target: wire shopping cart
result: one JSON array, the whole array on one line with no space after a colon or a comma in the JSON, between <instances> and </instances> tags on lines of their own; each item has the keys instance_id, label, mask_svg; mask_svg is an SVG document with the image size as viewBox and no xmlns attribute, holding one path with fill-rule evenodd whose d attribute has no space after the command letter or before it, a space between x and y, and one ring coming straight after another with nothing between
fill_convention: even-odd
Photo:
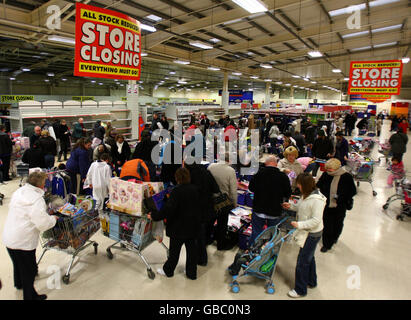
<instances>
[{"instance_id":1,"label":"wire shopping cart","mask_svg":"<svg viewBox=\"0 0 411 320\"><path fill-rule=\"evenodd\" d=\"M390 204L397 200L401 200L401 213L396 216L397 220L403 220L405 215L407 216L411 216L411 177L404 176L400 179L394 181L396 191L395 194L389 197L386 202L383 206L383 210L387 210Z\"/></svg>"},{"instance_id":2,"label":"wire shopping cart","mask_svg":"<svg viewBox=\"0 0 411 320\"><path fill-rule=\"evenodd\" d=\"M353 177L356 182L358 187L360 186L360 182L367 182L371 185L373 197L377 195L377 192L375 191L372 183L373 181L374 166L376 162L370 159L365 159L363 160L358 158L358 159L349 158L346 162L347 171L351 173Z\"/></svg>"},{"instance_id":3,"label":"wire shopping cart","mask_svg":"<svg viewBox=\"0 0 411 320\"><path fill-rule=\"evenodd\" d=\"M64 252L72 256L71 261L65 274L62 279L65 284L68 284L70 279L70 271L75 258L79 253L90 245L94 245L94 253L97 254L98 250L98 243L89 239L100 229L100 221L97 211L92 210L77 214L73 216L61 216L54 227L46 231L41 234L41 240L43 251L38 263L40 263L47 250L55 250Z\"/></svg>"},{"instance_id":4,"label":"wire shopping cart","mask_svg":"<svg viewBox=\"0 0 411 320\"><path fill-rule=\"evenodd\" d=\"M391 147L389 143L388 142L384 143L380 143L379 141L379 147L378 152L383 155L381 156L379 156L378 160L381 164L381 159L384 158L386 159L386 164L389 165L390 163L389 157L392 155L391 151Z\"/></svg>"},{"instance_id":5,"label":"wire shopping cart","mask_svg":"<svg viewBox=\"0 0 411 320\"><path fill-rule=\"evenodd\" d=\"M20 180L19 187L21 187L22 186L24 178L29 176L29 164L24 163L22 162L18 162L20 163L16 163L16 168L17 176L21 177L20 178Z\"/></svg>"},{"instance_id":6,"label":"wire shopping cart","mask_svg":"<svg viewBox=\"0 0 411 320\"><path fill-rule=\"evenodd\" d=\"M131 251L137 254L146 266L149 279L155 279L155 274L151 266L142 253L149 245L155 241L156 228L162 228L162 222L153 227L154 223L145 216L135 216L112 209L109 211L104 211L101 216L101 220L103 235L111 239L115 240L115 243L108 247L106 251L107 256L110 260L114 257L111 249L116 249L124 251ZM162 247L166 250L168 258L168 248L161 242Z\"/></svg>"}]
</instances>

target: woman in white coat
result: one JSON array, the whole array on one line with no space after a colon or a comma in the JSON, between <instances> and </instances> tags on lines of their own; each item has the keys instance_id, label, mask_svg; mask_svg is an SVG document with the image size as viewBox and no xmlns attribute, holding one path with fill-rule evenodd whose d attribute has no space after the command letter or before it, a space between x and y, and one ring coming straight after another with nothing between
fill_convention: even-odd
<instances>
[{"instance_id":1,"label":"woman in white coat","mask_svg":"<svg viewBox=\"0 0 411 320\"><path fill-rule=\"evenodd\" d=\"M12 261L14 269L14 286L18 289L23 289L23 294L24 300L45 300L47 296L38 294L34 287L34 282L37 271L36 257L35 253L38 243L40 232L46 231L54 226L58 217L48 215L45 201L43 197L44 193L43 189L47 178L47 174L43 172L33 172L29 176L25 185L14 192L10 201L9 210L3 233L3 242L7 249Z\"/></svg>"},{"instance_id":2,"label":"woman in white coat","mask_svg":"<svg viewBox=\"0 0 411 320\"><path fill-rule=\"evenodd\" d=\"M317 279L315 259L314 256L317 245L321 239L323 227L323 221L322 217L324 208L326 204L326 198L316 187L315 181L311 174L307 173L302 173L296 178L296 183L302 194L302 199L296 204L287 202L283 204L283 208L297 212L297 221L292 221L291 225L297 229L294 234L294 239L300 247L296 268L295 279L295 288L287 293L292 298L304 297L307 293L307 287L312 288L317 287Z\"/></svg>"}]
</instances>

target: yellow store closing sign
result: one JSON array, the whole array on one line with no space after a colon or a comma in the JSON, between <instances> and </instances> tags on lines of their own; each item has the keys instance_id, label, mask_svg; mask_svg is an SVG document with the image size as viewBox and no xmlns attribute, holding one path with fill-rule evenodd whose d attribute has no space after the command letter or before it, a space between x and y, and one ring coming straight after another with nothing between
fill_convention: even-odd
<instances>
[{"instance_id":1,"label":"yellow store closing sign","mask_svg":"<svg viewBox=\"0 0 411 320\"><path fill-rule=\"evenodd\" d=\"M23 101L34 100L34 96L22 95L1 95L1 102L16 102Z\"/></svg>"}]
</instances>

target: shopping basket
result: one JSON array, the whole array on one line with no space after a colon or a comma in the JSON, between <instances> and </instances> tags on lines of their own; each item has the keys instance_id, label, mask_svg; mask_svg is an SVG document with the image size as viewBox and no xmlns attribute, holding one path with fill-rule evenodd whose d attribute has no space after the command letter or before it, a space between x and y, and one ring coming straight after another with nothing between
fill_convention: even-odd
<instances>
[{"instance_id":1,"label":"shopping basket","mask_svg":"<svg viewBox=\"0 0 411 320\"><path fill-rule=\"evenodd\" d=\"M75 258L79 253L90 245L94 245L94 253L97 254L98 243L89 239L100 229L100 220L97 211L92 210L77 214L73 216L67 216L61 215L56 224L53 228L46 231L41 234L41 242L43 249L43 251L38 263L39 264L43 257L46 251L50 250L50 249L64 252L72 256L71 261L65 274L62 279L65 284L68 284L70 279L70 271Z\"/></svg>"}]
</instances>

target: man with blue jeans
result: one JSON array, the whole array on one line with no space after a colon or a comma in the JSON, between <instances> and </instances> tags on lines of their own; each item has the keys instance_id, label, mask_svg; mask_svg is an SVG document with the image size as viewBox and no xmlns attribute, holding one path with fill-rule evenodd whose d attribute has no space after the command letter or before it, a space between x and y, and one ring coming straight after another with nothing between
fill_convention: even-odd
<instances>
[{"instance_id":1,"label":"man with blue jeans","mask_svg":"<svg viewBox=\"0 0 411 320\"><path fill-rule=\"evenodd\" d=\"M252 178L249 185L249 190L254 193L252 223L252 234L250 240L250 246L263 230L266 223L267 227L274 226L279 223L283 212L282 203L288 200L291 195L291 188L290 181L286 174L280 171L277 167L277 161L275 156L269 156L265 162L265 167L262 167Z\"/></svg>"}]
</instances>

